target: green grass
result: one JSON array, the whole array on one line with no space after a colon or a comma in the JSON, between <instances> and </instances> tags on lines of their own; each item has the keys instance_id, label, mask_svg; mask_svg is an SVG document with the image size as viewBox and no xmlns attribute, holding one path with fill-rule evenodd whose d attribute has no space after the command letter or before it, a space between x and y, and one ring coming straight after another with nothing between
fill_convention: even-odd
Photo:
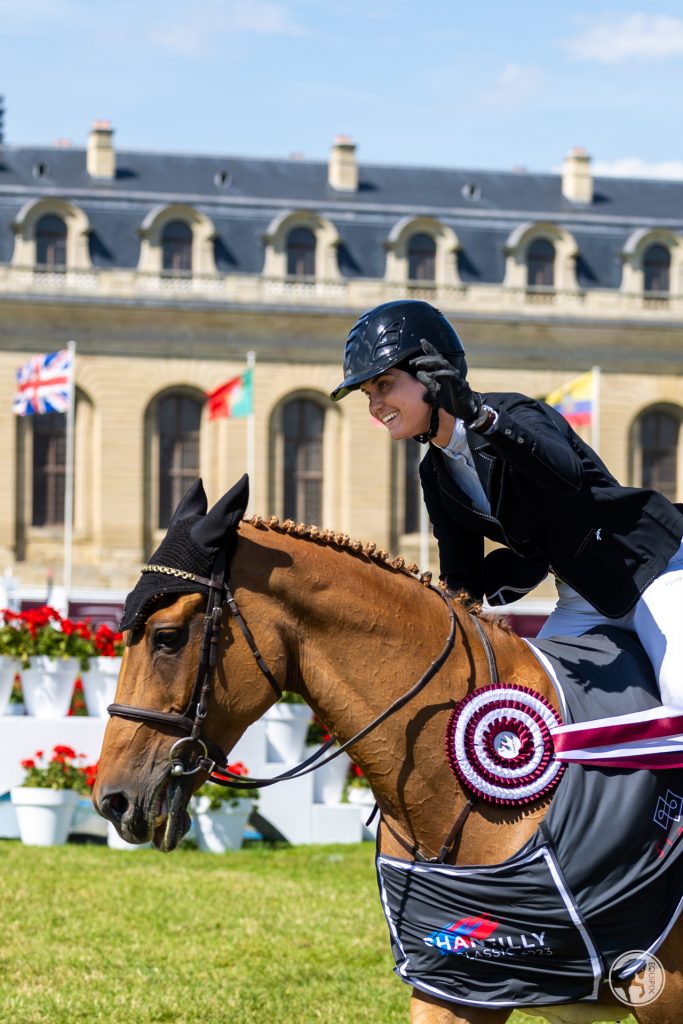
<instances>
[{"instance_id":1,"label":"green grass","mask_svg":"<svg viewBox=\"0 0 683 1024\"><path fill-rule=\"evenodd\" d=\"M266 849L255 847L231 855L213 856L183 849L168 857L151 850L123 852L92 845L41 849L0 842L0 898L2 927L0 946L0 1021L4 1024L150 1024L155 1021L177 1024L307 1024L319 1021L340 1024L408 1024L410 989L393 975L387 932L377 896L371 845ZM515 1024L530 1020L517 1013Z\"/></svg>"}]
</instances>

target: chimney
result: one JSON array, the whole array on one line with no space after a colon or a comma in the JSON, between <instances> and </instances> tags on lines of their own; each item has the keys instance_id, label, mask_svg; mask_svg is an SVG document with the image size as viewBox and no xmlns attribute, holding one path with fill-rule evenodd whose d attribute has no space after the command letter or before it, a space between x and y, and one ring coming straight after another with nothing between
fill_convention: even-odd
<instances>
[{"instance_id":1,"label":"chimney","mask_svg":"<svg viewBox=\"0 0 683 1024\"><path fill-rule=\"evenodd\" d=\"M583 147L573 147L564 159L562 170L562 193L564 197L572 202L590 204L593 200L593 180L590 165L591 158Z\"/></svg>"},{"instance_id":2,"label":"chimney","mask_svg":"<svg viewBox=\"0 0 683 1024\"><path fill-rule=\"evenodd\" d=\"M354 192L358 190L358 169L356 159L356 145L350 137L345 135L337 135L331 148L328 169L328 182L331 187L339 191Z\"/></svg>"},{"instance_id":3,"label":"chimney","mask_svg":"<svg viewBox=\"0 0 683 1024\"><path fill-rule=\"evenodd\" d=\"M95 120L89 134L87 150L87 172L93 178L114 180L116 174L116 158L113 146L113 130L108 120Z\"/></svg>"}]
</instances>

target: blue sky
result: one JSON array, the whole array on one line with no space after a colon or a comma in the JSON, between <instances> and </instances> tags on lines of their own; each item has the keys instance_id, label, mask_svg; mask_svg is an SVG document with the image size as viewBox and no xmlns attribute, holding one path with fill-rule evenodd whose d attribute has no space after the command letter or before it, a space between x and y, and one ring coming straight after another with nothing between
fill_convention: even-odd
<instances>
[{"instance_id":1,"label":"blue sky","mask_svg":"<svg viewBox=\"0 0 683 1024\"><path fill-rule=\"evenodd\" d=\"M679 2L540 2L419 0L116 0L0 0L0 93L6 97L5 140L11 144L51 144L63 138L83 147L93 119L108 118L115 128L117 149L286 157L294 153L325 161L334 136L342 132L356 139L360 162L503 169L557 170L565 153L575 145L584 146L593 158L595 172L683 178L683 4Z\"/></svg>"}]
</instances>

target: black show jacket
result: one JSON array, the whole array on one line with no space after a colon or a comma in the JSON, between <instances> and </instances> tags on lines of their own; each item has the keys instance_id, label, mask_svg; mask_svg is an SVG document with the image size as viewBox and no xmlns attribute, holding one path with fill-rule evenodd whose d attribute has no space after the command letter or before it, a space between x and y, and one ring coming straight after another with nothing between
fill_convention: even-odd
<instances>
[{"instance_id":1,"label":"black show jacket","mask_svg":"<svg viewBox=\"0 0 683 1024\"><path fill-rule=\"evenodd\" d=\"M441 577L453 590L463 589L480 600L483 595L484 537L504 544L520 556L548 566L606 617L620 617L633 606L644 589L658 576L678 548L683 534L683 513L658 492L621 486L594 452L578 436L560 414L546 404L515 393L489 393L481 398L498 413L496 422L486 435L466 431L477 472L492 509L490 516L478 510L452 479L443 452L432 444L419 468L426 505L439 547Z\"/></svg>"}]
</instances>

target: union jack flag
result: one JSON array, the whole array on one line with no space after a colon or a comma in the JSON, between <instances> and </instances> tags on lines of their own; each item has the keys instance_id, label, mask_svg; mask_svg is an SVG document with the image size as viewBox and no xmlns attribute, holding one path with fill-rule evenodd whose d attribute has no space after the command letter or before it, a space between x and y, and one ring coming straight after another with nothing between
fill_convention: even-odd
<instances>
[{"instance_id":1,"label":"union jack flag","mask_svg":"<svg viewBox=\"0 0 683 1024\"><path fill-rule=\"evenodd\" d=\"M13 404L14 413L21 416L54 412L66 413L69 403L70 383L73 366L72 353L68 348L57 352L35 356L17 370L17 391Z\"/></svg>"}]
</instances>

